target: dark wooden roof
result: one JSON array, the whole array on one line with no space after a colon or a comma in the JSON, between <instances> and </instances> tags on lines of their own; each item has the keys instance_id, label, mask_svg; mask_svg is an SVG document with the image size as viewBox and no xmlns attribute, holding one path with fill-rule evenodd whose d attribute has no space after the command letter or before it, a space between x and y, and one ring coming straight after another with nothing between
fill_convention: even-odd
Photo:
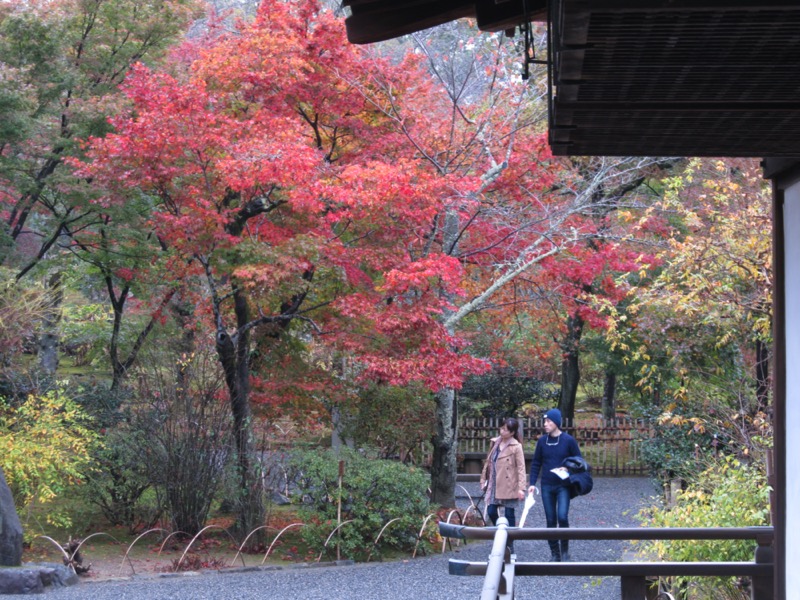
<instances>
[{"instance_id":1,"label":"dark wooden roof","mask_svg":"<svg viewBox=\"0 0 800 600\"><path fill-rule=\"evenodd\" d=\"M556 92L551 119L551 145L558 154L626 155L800 156L800 2L742 2L698 0L651 2L643 0L561 0L562 20L554 20L554 84Z\"/></svg>"},{"instance_id":2,"label":"dark wooden roof","mask_svg":"<svg viewBox=\"0 0 800 600\"><path fill-rule=\"evenodd\" d=\"M525 21L526 13L529 20L545 21L547 0L502 0L498 2L494 0L342 0L342 5L349 8L351 15L345 19L348 38L352 43L362 44L382 41L445 23L460 18L475 18L479 28L485 31L501 31L512 28Z\"/></svg>"},{"instance_id":3,"label":"dark wooden roof","mask_svg":"<svg viewBox=\"0 0 800 600\"><path fill-rule=\"evenodd\" d=\"M552 98L550 132L552 151L562 155L603 155L800 157L800 0L550 0ZM353 12L346 21L351 42L369 42L396 36L464 16L478 17L479 28L492 31L507 29L523 21L522 0L496 3L492 0L345 0ZM547 18L547 1L527 0L528 15L537 21Z\"/></svg>"}]
</instances>

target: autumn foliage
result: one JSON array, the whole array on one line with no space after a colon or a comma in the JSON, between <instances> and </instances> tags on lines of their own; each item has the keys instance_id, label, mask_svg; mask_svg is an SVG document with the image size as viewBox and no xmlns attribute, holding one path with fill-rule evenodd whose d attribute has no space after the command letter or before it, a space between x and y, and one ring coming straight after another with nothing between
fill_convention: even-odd
<instances>
[{"instance_id":1,"label":"autumn foliage","mask_svg":"<svg viewBox=\"0 0 800 600\"><path fill-rule=\"evenodd\" d=\"M292 319L300 330L315 332L323 345L358 358L362 376L396 384L420 379L432 387L457 384L478 363L458 352L460 345L439 323L444 293L460 294L461 263L440 253L423 251L424 235L452 181L420 168L410 150L398 151L397 137L384 115L346 81L353 77L368 87L375 73L402 73L397 85L410 85L411 74L424 79L415 59L396 65L363 57L359 49L341 44L341 25L325 13L316 13L312 4L266 3L252 24L242 24L240 35L218 38L202 49L185 48L184 55L198 57L176 65L172 74L136 67L123 87L132 109L112 120L114 134L93 140L81 172L108 191L94 201L103 208L130 201L131 196L146 194L154 202L149 224L170 254L165 276L181 282L204 282L208 292L200 300L219 323L231 319L231 305L223 298L226 290L246 296L253 319L237 323L239 328L266 326L286 329ZM413 92L398 86L397 95Z\"/></svg>"},{"instance_id":2,"label":"autumn foliage","mask_svg":"<svg viewBox=\"0 0 800 600\"><path fill-rule=\"evenodd\" d=\"M111 329L108 350L99 351L112 367L111 395L131 389L130 375L153 338L177 390L193 391L186 365L194 355L214 355L221 392L215 399L229 404L240 496L248 496L252 521L238 523L247 532L261 523L255 416L306 430L331 425L335 413L359 424L386 417L388 405L423 406L400 442L379 440L380 426L363 438L405 458L421 440L432 442L432 501L454 504L459 389L467 376L510 371L561 388L561 411L572 418L582 369L601 379L623 381L628 398L682 401L703 387L695 385L767 362L771 270L763 190L749 163L622 157L553 157L545 134L546 77L521 78L519 42L501 35L479 35L462 24L372 47L348 45L343 23L318 1L265 0L247 20L215 14L185 37L183 29L199 14L194 1L40 0L22 10L0 2L0 284L0 319L18 321L20 298L34 317L8 328L0 358L8 364L45 333L57 338L65 273L73 274L86 298L109 309L93 326ZM737 396L751 419L759 418L768 401L768 372L757 374L756 403ZM16 291L20 281L47 276L48 286L25 294ZM717 402L717 388L702 391L703 403Z\"/></svg>"}]
</instances>

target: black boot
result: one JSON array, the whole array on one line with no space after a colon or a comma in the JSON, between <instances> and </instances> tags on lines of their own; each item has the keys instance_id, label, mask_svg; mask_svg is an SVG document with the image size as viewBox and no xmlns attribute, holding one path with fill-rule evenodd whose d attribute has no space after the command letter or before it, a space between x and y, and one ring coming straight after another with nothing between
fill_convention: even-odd
<instances>
[{"instance_id":1,"label":"black boot","mask_svg":"<svg viewBox=\"0 0 800 600\"><path fill-rule=\"evenodd\" d=\"M560 544L560 548L561 562L569 562L570 558L569 557L569 540L561 540Z\"/></svg>"},{"instance_id":2,"label":"black boot","mask_svg":"<svg viewBox=\"0 0 800 600\"><path fill-rule=\"evenodd\" d=\"M562 557L559 545L559 541L555 540L548 540L551 552L551 557L549 562L562 562Z\"/></svg>"}]
</instances>

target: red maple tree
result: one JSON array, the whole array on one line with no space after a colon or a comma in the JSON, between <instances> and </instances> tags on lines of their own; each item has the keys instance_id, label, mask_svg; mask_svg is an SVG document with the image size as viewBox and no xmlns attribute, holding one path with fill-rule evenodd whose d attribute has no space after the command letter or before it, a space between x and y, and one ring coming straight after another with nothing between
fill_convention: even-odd
<instances>
[{"instance_id":1,"label":"red maple tree","mask_svg":"<svg viewBox=\"0 0 800 600\"><path fill-rule=\"evenodd\" d=\"M397 385L418 379L432 388L459 385L464 375L482 364L458 350L461 345L439 319L450 298L461 293L462 263L445 253L426 250L426 231L458 174L444 178L418 167L411 147L399 152L397 128L374 103L376 96L393 102L397 95L419 93L427 78L415 56L399 64L362 55L362 50L345 44L340 22L310 3L268 3L263 4L253 22L240 24L236 35L222 36L204 48L186 46L169 74L137 66L124 85L131 110L113 119L114 134L92 140L78 172L106 191L94 204L108 208L144 196L153 204L148 224L169 255L162 276L204 292L196 296L215 334L216 350L230 395L242 488L251 492L238 524L248 532L261 517L250 430L253 397L268 400L262 377L270 365L254 365L254 337L316 339L317 343L354 358L359 376ZM392 72L397 86L390 94L373 82ZM353 89L353 78L376 93L367 97Z\"/></svg>"},{"instance_id":2,"label":"red maple tree","mask_svg":"<svg viewBox=\"0 0 800 600\"><path fill-rule=\"evenodd\" d=\"M346 44L340 22L311 2L264 2L252 22L239 24L237 32L182 49L169 73L138 67L124 86L132 108L112 121L116 133L93 141L81 173L107 191L96 203L110 206L142 195L153 203L149 224L169 255L165 276L197 289L198 314L207 316L230 395L243 489L254 490L250 420L253 399L269 403L287 389L319 392L318 376L328 376L324 393L333 397L349 377L396 385L418 380L436 393L437 416L432 473L434 502L452 504L455 476L454 393L467 373L485 370L487 363L466 353L463 324L474 314L504 305L512 285L520 276L546 278L548 263L567 274L569 262L551 258L569 252L574 258L596 234L591 192L572 193L563 186L573 167L552 159L539 123L540 115L529 107L537 88L520 80L512 68L518 59L512 46L498 43L490 55L465 50L457 61L435 51L423 41L399 58ZM274 353L253 351L288 339L349 361L348 374L329 366L295 379L278 373L287 362ZM258 518L260 508L254 493L240 523L244 528Z\"/></svg>"}]
</instances>

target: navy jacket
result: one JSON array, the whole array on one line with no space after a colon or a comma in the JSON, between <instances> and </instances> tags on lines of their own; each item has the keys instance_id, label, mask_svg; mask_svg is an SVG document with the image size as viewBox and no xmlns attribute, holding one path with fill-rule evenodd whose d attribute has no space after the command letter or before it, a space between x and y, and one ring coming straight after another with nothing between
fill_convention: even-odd
<instances>
[{"instance_id":1,"label":"navy jacket","mask_svg":"<svg viewBox=\"0 0 800 600\"><path fill-rule=\"evenodd\" d=\"M593 489L593 480L589 471L585 471L583 472L570 474L568 479L570 487L570 499L587 494Z\"/></svg>"}]
</instances>

